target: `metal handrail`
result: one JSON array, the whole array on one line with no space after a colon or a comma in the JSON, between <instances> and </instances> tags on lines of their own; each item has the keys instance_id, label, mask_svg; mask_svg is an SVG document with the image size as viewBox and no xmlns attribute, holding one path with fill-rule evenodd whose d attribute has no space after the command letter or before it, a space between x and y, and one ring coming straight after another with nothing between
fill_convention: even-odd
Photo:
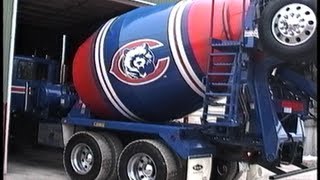
<instances>
[{"instance_id":1,"label":"metal handrail","mask_svg":"<svg viewBox=\"0 0 320 180\"><path fill-rule=\"evenodd\" d=\"M25 82L25 97L24 101L25 99L24 104L24 111L26 112L28 109L28 103L29 89L29 83L27 82Z\"/></svg>"}]
</instances>

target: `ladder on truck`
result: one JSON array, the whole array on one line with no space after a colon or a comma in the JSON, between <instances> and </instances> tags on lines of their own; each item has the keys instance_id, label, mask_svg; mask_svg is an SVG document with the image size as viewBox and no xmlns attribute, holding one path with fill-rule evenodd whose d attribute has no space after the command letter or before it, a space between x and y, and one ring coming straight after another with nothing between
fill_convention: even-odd
<instances>
[{"instance_id":1,"label":"ladder on truck","mask_svg":"<svg viewBox=\"0 0 320 180\"><path fill-rule=\"evenodd\" d=\"M238 100L239 96L240 78L240 66L242 54L241 49L241 41L218 40L212 39L211 47L212 51L209 56L207 67L207 71L206 75L204 79L205 87L205 93L203 107L202 122L206 124L210 124L218 126L233 127L238 126L239 122L237 118ZM230 57L232 61L226 62L220 62L220 57ZM217 72L219 69L228 70L228 72ZM222 108L223 112L212 112L220 109ZM217 48L221 49L220 53L215 51L216 47ZM216 102L220 99L225 102Z\"/></svg>"},{"instance_id":2,"label":"ladder on truck","mask_svg":"<svg viewBox=\"0 0 320 180\"><path fill-rule=\"evenodd\" d=\"M241 80L241 64L243 60L244 52L242 51L243 39L243 32L239 40L221 40L213 38L213 24L212 22L214 18L214 0L212 2L210 40L210 46L211 46L207 64L207 71L205 77L203 78L203 82L205 85L205 94L203 104L203 111L201 119L201 124L208 124L213 126L228 127L236 127L240 125L240 122L237 116L238 108L239 91ZM230 61L221 61L221 58L225 58L228 57L232 60ZM243 14L242 18L242 22L244 22L245 18ZM220 99L224 102L216 101ZM220 110L220 113L215 111Z\"/></svg>"}]
</instances>

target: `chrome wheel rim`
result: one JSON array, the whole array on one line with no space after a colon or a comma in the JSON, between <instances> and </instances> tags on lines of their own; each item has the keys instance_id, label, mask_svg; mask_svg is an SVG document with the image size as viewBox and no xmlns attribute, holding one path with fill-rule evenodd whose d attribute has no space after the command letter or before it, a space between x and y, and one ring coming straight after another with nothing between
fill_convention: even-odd
<instances>
[{"instance_id":1,"label":"chrome wheel rim","mask_svg":"<svg viewBox=\"0 0 320 180\"><path fill-rule=\"evenodd\" d=\"M82 142L74 147L71 153L71 163L72 167L76 173L83 175L88 173L91 169L93 165L94 160L93 155L93 153L90 147Z\"/></svg>"},{"instance_id":2,"label":"chrome wheel rim","mask_svg":"<svg viewBox=\"0 0 320 180\"><path fill-rule=\"evenodd\" d=\"M303 4L297 3L293 3L287 5L283 7L277 12L273 18L272 23L272 33L276 40L282 44L289 46L295 46L300 45L308 41L312 36L315 33L317 24L316 16L313 10L307 6Z\"/></svg>"},{"instance_id":3,"label":"chrome wheel rim","mask_svg":"<svg viewBox=\"0 0 320 180\"><path fill-rule=\"evenodd\" d=\"M137 154L136 154L129 159L127 167L127 174L130 180L155 180L156 178L157 172L155 164L152 158L146 154L144 153L139 153Z\"/></svg>"}]
</instances>

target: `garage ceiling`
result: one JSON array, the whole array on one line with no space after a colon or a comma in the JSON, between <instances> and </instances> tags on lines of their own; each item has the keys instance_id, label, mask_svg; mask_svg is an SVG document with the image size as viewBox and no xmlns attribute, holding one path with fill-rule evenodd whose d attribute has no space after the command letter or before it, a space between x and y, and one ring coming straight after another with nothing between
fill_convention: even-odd
<instances>
[{"instance_id":1,"label":"garage ceiling","mask_svg":"<svg viewBox=\"0 0 320 180\"><path fill-rule=\"evenodd\" d=\"M143 3L135 2L128 0L18 0L18 13L17 18L19 24L37 26L58 29L63 29L73 27L82 24L99 21L103 19L106 20L112 17L128 11L136 7L144 5Z\"/></svg>"}]
</instances>

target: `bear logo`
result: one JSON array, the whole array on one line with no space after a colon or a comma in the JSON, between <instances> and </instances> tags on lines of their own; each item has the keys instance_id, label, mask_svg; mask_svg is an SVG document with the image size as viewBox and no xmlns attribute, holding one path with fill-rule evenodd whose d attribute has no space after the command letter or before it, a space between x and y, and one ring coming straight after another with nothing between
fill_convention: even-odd
<instances>
[{"instance_id":1,"label":"bear logo","mask_svg":"<svg viewBox=\"0 0 320 180\"><path fill-rule=\"evenodd\" d=\"M116 51L112 59L110 70L110 73L119 80L124 83L132 86L136 86L148 84L155 81L164 75L167 70L169 66L170 58L167 54L160 53L157 49L164 46L164 44L157 40L151 39L141 39L133 41L126 43Z\"/></svg>"},{"instance_id":2,"label":"bear logo","mask_svg":"<svg viewBox=\"0 0 320 180\"><path fill-rule=\"evenodd\" d=\"M131 78L137 79L140 78L144 78L155 70L155 66L154 59L155 59L154 55L150 49L149 45L146 43L141 44L143 45L130 49L124 49L123 52L123 59L121 65L121 69L125 74L127 76Z\"/></svg>"}]
</instances>

